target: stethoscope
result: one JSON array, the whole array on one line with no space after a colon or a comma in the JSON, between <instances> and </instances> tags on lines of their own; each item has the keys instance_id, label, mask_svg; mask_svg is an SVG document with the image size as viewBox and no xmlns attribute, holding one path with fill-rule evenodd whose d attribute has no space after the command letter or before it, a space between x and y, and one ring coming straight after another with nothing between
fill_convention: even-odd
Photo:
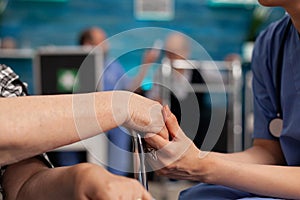
<instances>
[{"instance_id":1,"label":"stethoscope","mask_svg":"<svg viewBox=\"0 0 300 200\"><path fill-rule=\"evenodd\" d=\"M288 34L291 26L292 26L292 21L291 18L285 28L284 34L282 39L278 53L277 60L276 79L276 86L275 84L276 90L276 117L270 121L269 126L269 130L271 134L275 137L279 138L283 129L283 120L281 102L281 81L283 62L284 50L284 46L287 39Z\"/></svg>"}]
</instances>

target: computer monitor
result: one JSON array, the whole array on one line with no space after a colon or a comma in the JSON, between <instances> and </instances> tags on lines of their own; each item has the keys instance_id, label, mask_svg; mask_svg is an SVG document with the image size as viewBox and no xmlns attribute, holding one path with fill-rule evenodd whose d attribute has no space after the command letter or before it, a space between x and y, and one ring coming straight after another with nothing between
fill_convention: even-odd
<instances>
[{"instance_id":1,"label":"computer monitor","mask_svg":"<svg viewBox=\"0 0 300 200\"><path fill-rule=\"evenodd\" d=\"M13 69L13 70L19 77L21 81L26 83L28 87L27 87L29 95L30 94L34 94L34 90L35 90L34 86L33 67L33 59L34 55L33 50L29 49L2 49L0 52L0 63L8 66Z\"/></svg>"},{"instance_id":2,"label":"computer monitor","mask_svg":"<svg viewBox=\"0 0 300 200\"><path fill-rule=\"evenodd\" d=\"M60 94L83 93L101 90L101 83L99 83L103 66L102 61L102 54L100 49L95 49L76 47L41 47L37 52L35 56L34 69L36 86L35 88L36 94L48 95L49 94Z\"/></svg>"}]
</instances>

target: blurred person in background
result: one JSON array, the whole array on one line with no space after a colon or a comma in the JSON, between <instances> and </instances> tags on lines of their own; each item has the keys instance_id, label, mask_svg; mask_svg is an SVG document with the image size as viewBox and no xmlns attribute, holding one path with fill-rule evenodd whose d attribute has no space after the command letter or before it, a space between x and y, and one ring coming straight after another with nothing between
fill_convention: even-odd
<instances>
[{"instance_id":1,"label":"blurred person in background","mask_svg":"<svg viewBox=\"0 0 300 200\"><path fill-rule=\"evenodd\" d=\"M176 32L168 35L165 41L164 48L164 56L161 62L162 64L158 70L159 70L155 75L153 82L153 86L151 90L146 93L146 96L154 100L156 100L162 103L163 102L162 95L162 87L166 87L166 85L161 85L163 80L162 73L163 68L168 68L171 70L165 70L170 72L169 83L165 84L169 85L172 93L170 98L171 106L172 111L179 120L181 115L180 108L180 101L184 100L188 96L187 84L191 82L192 78L192 70L181 69L175 68L179 66L174 66L174 62L182 60L184 61L188 59L190 55L190 45L188 39L185 35L178 32Z\"/></svg>"},{"instance_id":2,"label":"blurred person in background","mask_svg":"<svg viewBox=\"0 0 300 200\"><path fill-rule=\"evenodd\" d=\"M138 93L142 82L146 75L148 70L152 63L156 61L158 57L158 53L157 50L153 49L145 52L142 59L142 63L136 76L130 78L126 73L125 69L117 59L111 60L109 58L109 46L106 34L103 29L96 27L92 27L82 31L79 37L79 44L83 46L89 46L94 47L98 45L100 46L103 52L104 58L104 71L102 76L104 88L105 91L112 90L125 90Z\"/></svg>"},{"instance_id":3,"label":"blurred person in background","mask_svg":"<svg viewBox=\"0 0 300 200\"><path fill-rule=\"evenodd\" d=\"M1 39L1 48L4 49L13 49L17 48L17 43L16 41L13 37L7 36Z\"/></svg>"},{"instance_id":4,"label":"blurred person in background","mask_svg":"<svg viewBox=\"0 0 300 200\"><path fill-rule=\"evenodd\" d=\"M193 64L191 59L192 43L187 35L180 32L172 32L166 36L163 48L161 64L156 73L153 79L153 86L151 90L147 91L146 96L151 99L159 101L161 103L170 103L170 109L180 123L184 114L187 113L184 109L190 110L193 103L194 97L202 111L199 117L199 127L197 132L203 132L208 128L207 118L210 117L206 104L205 95L203 92L196 92L195 96L191 96L190 88L192 87L191 84L199 84L203 85L204 81L200 72ZM198 145L200 145L203 139L202 135L193 132L189 137L194 138L194 142ZM190 123L185 123L183 130L190 130ZM168 93L171 95L164 95ZM190 116L195 116L191 114Z\"/></svg>"},{"instance_id":5,"label":"blurred person in background","mask_svg":"<svg viewBox=\"0 0 300 200\"><path fill-rule=\"evenodd\" d=\"M170 84L172 87L172 91L176 97L176 98L180 99L184 99L187 95L187 91L183 87L186 85L184 84L186 81L190 82L192 77L191 70L179 69L175 68L178 66L173 66L176 60L188 60L190 53L190 45L188 40L185 35L178 32L168 35L165 42L164 47L165 54L161 62L162 63L161 68L166 67L170 68L170 69L174 70L174 73L169 73L173 76L169 78L171 82ZM161 94L161 85L160 85L162 77L158 77L161 75L158 71L155 76L153 82L153 86L151 90L147 93L147 97L157 100L162 103ZM157 69L160 70L162 69Z\"/></svg>"}]
</instances>

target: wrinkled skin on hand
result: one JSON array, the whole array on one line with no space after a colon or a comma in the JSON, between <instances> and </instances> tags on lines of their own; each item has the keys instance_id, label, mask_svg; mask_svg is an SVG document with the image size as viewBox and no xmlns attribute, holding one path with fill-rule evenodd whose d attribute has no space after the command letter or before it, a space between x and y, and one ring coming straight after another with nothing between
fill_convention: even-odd
<instances>
[{"instance_id":1,"label":"wrinkled skin on hand","mask_svg":"<svg viewBox=\"0 0 300 200\"><path fill-rule=\"evenodd\" d=\"M132 129L145 133L151 132L152 133L157 133L164 138L168 138L168 133L160 131L164 128L164 120L162 112L162 105L156 101L154 101L136 94L127 92L125 98L121 101L126 101L126 118L123 126Z\"/></svg>"}]
</instances>

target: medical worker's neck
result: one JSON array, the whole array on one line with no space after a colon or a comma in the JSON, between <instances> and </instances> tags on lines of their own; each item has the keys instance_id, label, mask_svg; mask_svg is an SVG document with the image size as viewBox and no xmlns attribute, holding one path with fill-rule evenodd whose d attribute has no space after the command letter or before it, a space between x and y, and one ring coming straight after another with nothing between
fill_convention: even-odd
<instances>
[{"instance_id":1,"label":"medical worker's neck","mask_svg":"<svg viewBox=\"0 0 300 200\"><path fill-rule=\"evenodd\" d=\"M295 27L298 31L299 34L300 32L300 5L294 5L294 7L290 8L292 7L286 8L287 13L288 12L292 19L293 23Z\"/></svg>"}]
</instances>

